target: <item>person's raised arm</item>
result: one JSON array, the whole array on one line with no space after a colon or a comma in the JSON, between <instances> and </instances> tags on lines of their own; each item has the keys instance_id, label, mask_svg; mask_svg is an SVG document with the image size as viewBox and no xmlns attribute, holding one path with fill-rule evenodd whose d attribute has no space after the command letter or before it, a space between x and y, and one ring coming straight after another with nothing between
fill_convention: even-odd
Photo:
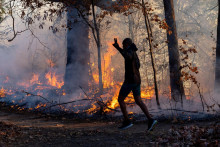
<instances>
[{"instance_id":1,"label":"person's raised arm","mask_svg":"<svg viewBox=\"0 0 220 147\"><path fill-rule=\"evenodd\" d=\"M127 58L132 59L133 52L131 51L133 50L125 50L121 48L120 47L117 41L117 38L114 38L114 42L113 46L121 53L124 58Z\"/></svg>"}]
</instances>

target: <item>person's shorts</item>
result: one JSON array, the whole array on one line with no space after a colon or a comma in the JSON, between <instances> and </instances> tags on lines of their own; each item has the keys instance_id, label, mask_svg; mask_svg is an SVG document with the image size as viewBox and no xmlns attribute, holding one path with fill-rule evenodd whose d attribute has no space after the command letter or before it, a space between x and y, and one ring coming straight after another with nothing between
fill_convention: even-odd
<instances>
[{"instance_id":1,"label":"person's shorts","mask_svg":"<svg viewBox=\"0 0 220 147\"><path fill-rule=\"evenodd\" d=\"M123 83L123 84L120 90L119 95L121 97L127 97L130 92L132 91L133 93L134 98L136 96L140 96L141 93L140 84L135 84Z\"/></svg>"}]
</instances>

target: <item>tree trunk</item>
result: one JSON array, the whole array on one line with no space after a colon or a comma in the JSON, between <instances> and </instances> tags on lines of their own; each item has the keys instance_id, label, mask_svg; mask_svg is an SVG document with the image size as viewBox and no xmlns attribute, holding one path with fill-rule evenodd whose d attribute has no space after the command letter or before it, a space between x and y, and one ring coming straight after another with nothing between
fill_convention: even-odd
<instances>
[{"instance_id":1,"label":"tree trunk","mask_svg":"<svg viewBox=\"0 0 220 147\"><path fill-rule=\"evenodd\" d=\"M166 22L169 27L167 31L168 50L169 54L169 60L170 76L171 94L173 100L177 101L185 99L185 95L184 91L183 82L181 79L180 60L178 45L178 41L176 25L175 18L174 7L173 0L163 0L164 5L165 15Z\"/></svg>"},{"instance_id":2,"label":"tree trunk","mask_svg":"<svg viewBox=\"0 0 220 147\"><path fill-rule=\"evenodd\" d=\"M135 42L135 38L134 40L135 36L134 38L134 32L133 28L134 26L134 22L132 16L130 15L132 14L128 15L129 29L129 35L133 42Z\"/></svg>"},{"instance_id":3,"label":"tree trunk","mask_svg":"<svg viewBox=\"0 0 220 147\"><path fill-rule=\"evenodd\" d=\"M67 16L68 31L67 32L67 57L66 70L64 80L64 87L67 91L72 92L73 92L80 86L84 87L85 88L88 86L89 70L90 53L89 52L89 41L88 37L89 33L89 26L84 23L83 22L82 18L79 17L76 9L72 8L73 7L68 7ZM77 17L78 21L74 23L74 19L75 21Z\"/></svg>"},{"instance_id":4,"label":"tree trunk","mask_svg":"<svg viewBox=\"0 0 220 147\"><path fill-rule=\"evenodd\" d=\"M98 62L99 78L99 92L102 93L103 89L102 74L101 58L101 47L100 34L100 30L97 24L96 18L95 9L94 1L92 0L92 10L93 18L94 28L92 28L93 30L94 39L95 39L98 51Z\"/></svg>"},{"instance_id":5,"label":"tree trunk","mask_svg":"<svg viewBox=\"0 0 220 147\"><path fill-rule=\"evenodd\" d=\"M150 53L152 66L153 70L154 78L154 83L155 93L157 105L160 106L159 98L159 94L157 81L157 77L155 65L153 54L152 36L152 31L149 18L148 14L146 9L144 0L142 0L142 6L144 10L143 14L144 13L145 24L147 31L148 35L148 39L150 48Z\"/></svg>"},{"instance_id":6,"label":"tree trunk","mask_svg":"<svg viewBox=\"0 0 220 147\"><path fill-rule=\"evenodd\" d=\"M220 83L220 0L218 0L218 5L219 9L218 12L219 10L218 14L218 18L217 33L217 37L216 52L216 60L215 75L215 89L217 89L219 87Z\"/></svg>"},{"instance_id":7,"label":"tree trunk","mask_svg":"<svg viewBox=\"0 0 220 147\"><path fill-rule=\"evenodd\" d=\"M70 28L67 33L67 60L65 73L64 80L64 87L63 87L66 91L67 92L73 92L81 86L85 88L89 87L88 86L89 76L89 64L88 64L90 60L89 45L89 37L88 39L89 31L89 25L83 22L86 21L79 17L77 11L72 4L73 3L76 5L81 5L85 4L84 7L89 9L89 5L88 1L81 1L77 0L75 4L74 1L68 1L64 3L68 6L67 17L67 23L69 28ZM114 11L114 7L111 6L118 6L115 4L121 4L117 1L109 0L99 0L95 2L95 6L96 5L101 8L110 11ZM57 2L62 2L64 1L58 0L50 0L48 1ZM101 63L100 65L101 60L99 61L99 70L101 70ZM99 75L99 81L102 83L101 75ZM80 21L76 22L74 22L74 21L77 17ZM98 50L100 50L101 44L98 45ZM100 58L101 59L101 54L99 54ZM102 89L102 86L99 87Z\"/></svg>"}]
</instances>

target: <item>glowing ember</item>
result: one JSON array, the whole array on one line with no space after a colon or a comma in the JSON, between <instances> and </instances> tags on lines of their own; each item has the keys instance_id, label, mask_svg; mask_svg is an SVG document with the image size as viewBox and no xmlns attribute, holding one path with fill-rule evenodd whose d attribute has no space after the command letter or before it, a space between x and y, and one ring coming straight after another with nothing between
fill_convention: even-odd
<instances>
[{"instance_id":1,"label":"glowing ember","mask_svg":"<svg viewBox=\"0 0 220 147\"><path fill-rule=\"evenodd\" d=\"M190 96L186 96L186 100L190 100L192 98Z\"/></svg>"},{"instance_id":2,"label":"glowing ember","mask_svg":"<svg viewBox=\"0 0 220 147\"><path fill-rule=\"evenodd\" d=\"M53 68L55 65L55 63L51 60L47 60L48 63L51 68Z\"/></svg>"},{"instance_id":3,"label":"glowing ember","mask_svg":"<svg viewBox=\"0 0 220 147\"><path fill-rule=\"evenodd\" d=\"M95 103L93 103L91 108L85 111L90 114L91 114L96 112L97 106L96 107Z\"/></svg>"},{"instance_id":4,"label":"glowing ember","mask_svg":"<svg viewBox=\"0 0 220 147\"><path fill-rule=\"evenodd\" d=\"M42 107L46 107L48 105L44 104L41 103L39 104L34 108L37 109L38 109Z\"/></svg>"},{"instance_id":5,"label":"glowing ember","mask_svg":"<svg viewBox=\"0 0 220 147\"><path fill-rule=\"evenodd\" d=\"M0 90L0 97L2 98L6 96L6 90L2 87Z\"/></svg>"},{"instance_id":6,"label":"glowing ember","mask_svg":"<svg viewBox=\"0 0 220 147\"><path fill-rule=\"evenodd\" d=\"M93 74L93 78L95 83L98 84L99 82L99 75L97 74Z\"/></svg>"}]
</instances>

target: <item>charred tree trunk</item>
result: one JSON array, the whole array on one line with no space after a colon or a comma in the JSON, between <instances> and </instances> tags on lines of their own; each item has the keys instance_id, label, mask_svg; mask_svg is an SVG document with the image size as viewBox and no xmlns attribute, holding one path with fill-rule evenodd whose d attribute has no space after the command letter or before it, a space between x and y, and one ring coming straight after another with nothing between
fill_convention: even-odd
<instances>
[{"instance_id":1,"label":"charred tree trunk","mask_svg":"<svg viewBox=\"0 0 220 147\"><path fill-rule=\"evenodd\" d=\"M67 34L67 60L65 73L64 80L64 86L63 88L68 92L74 92L79 86L83 86L84 88L88 87L89 75L89 64L88 64L90 60L89 45L89 37L88 39L89 31L89 25L84 22L89 20L85 20L85 18L79 17L79 15L75 6L84 6L86 8L85 11L89 12L89 8L91 4L91 1L83 0L64 1L60 0L48 0L54 2L59 2L64 3L67 7L67 19L68 29L69 27ZM105 0L98 0L97 2L96 0L94 5L96 5L101 8L110 11L114 11L114 9L117 5L118 4L123 5L119 2L121 1ZM99 66L99 70L101 70L101 53L100 56ZM98 44L98 50L100 50L101 44ZM102 79L98 81L102 83ZM75 22L78 18L79 21ZM102 77L99 74L100 79ZM102 90L102 85L100 87ZM84 13L87 14L89 13Z\"/></svg>"},{"instance_id":2,"label":"charred tree trunk","mask_svg":"<svg viewBox=\"0 0 220 147\"><path fill-rule=\"evenodd\" d=\"M178 41L176 25L175 18L174 7L173 0L163 0L164 5L165 15L166 22L169 27L167 30L167 39L168 43L169 61L170 77L171 93L172 99L176 101L180 101L180 99L182 103L184 98L185 100L185 95L184 91L183 82L181 79L180 61L178 45Z\"/></svg>"},{"instance_id":3,"label":"charred tree trunk","mask_svg":"<svg viewBox=\"0 0 220 147\"><path fill-rule=\"evenodd\" d=\"M67 57L66 70L64 80L64 87L67 91L71 92L75 92L73 91L80 86L85 87L83 88L87 87L88 83L89 73L89 64L88 64L90 60L89 45L89 41L88 37L89 33L89 26L84 23L81 19L78 14L77 9L76 9L72 7L68 7L67 16L68 31L67 32Z\"/></svg>"},{"instance_id":4,"label":"charred tree trunk","mask_svg":"<svg viewBox=\"0 0 220 147\"><path fill-rule=\"evenodd\" d=\"M218 18L217 33L217 37L216 52L216 60L215 75L215 88L216 90L218 86L219 88L220 82L220 0L218 0L218 8L219 6L218 11Z\"/></svg>"}]
</instances>

